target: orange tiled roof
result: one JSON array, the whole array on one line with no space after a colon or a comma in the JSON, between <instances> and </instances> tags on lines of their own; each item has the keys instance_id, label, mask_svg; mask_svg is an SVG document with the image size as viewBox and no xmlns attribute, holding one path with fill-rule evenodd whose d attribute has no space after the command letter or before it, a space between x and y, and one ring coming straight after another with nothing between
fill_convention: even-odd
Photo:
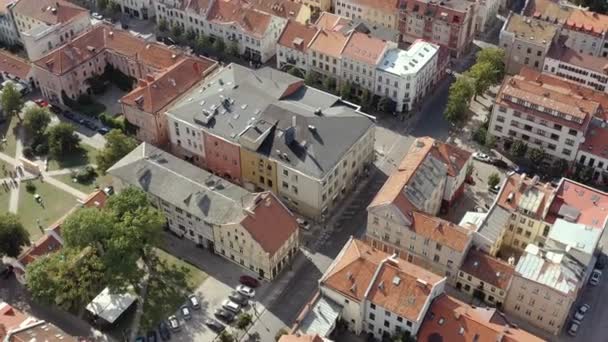
<instances>
[{"instance_id":1,"label":"orange tiled roof","mask_svg":"<svg viewBox=\"0 0 608 342\"><path fill-rule=\"evenodd\" d=\"M140 107L142 111L149 113L157 113L203 78L207 74L217 67L217 62L205 58L191 57L186 57L155 78L144 80L140 80L137 87L121 98L121 102L127 105Z\"/></svg>"},{"instance_id":2,"label":"orange tiled roof","mask_svg":"<svg viewBox=\"0 0 608 342\"><path fill-rule=\"evenodd\" d=\"M585 31L596 35L600 35L605 34L608 30L608 15L603 15L598 13L577 9L572 11L567 19L566 18L565 26L579 31Z\"/></svg>"},{"instance_id":3,"label":"orange tiled roof","mask_svg":"<svg viewBox=\"0 0 608 342\"><path fill-rule=\"evenodd\" d=\"M41 256L43 256L59 250L61 249L63 245L61 241L52 233L47 233L34 243L34 244L24 251L21 254L18 258L19 262L24 266L26 266Z\"/></svg>"},{"instance_id":4,"label":"orange tiled roof","mask_svg":"<svg viewBox=\"0 0 608 342\"><path fill-rule=\"evenodd\" d=\"M496 203L506 209L513 212L517 209L527 192L533 192L538 196L542 196L535 212L529 212L528 215L538 219L542 219L549 203L551 195L554 189L549 183L536 183L532 178L514 173L507 178L502 188Z\"/></svg>"},{"instance_id":5,"label":"orange tiled roof","mask_svg":"<svg viewBox=\"0 0 608 342\"><path fill-rule=\"evenodd\" d=\"M340 26L346 25L350 23L350 19L328 12L323 11L314 25L320 29L331 30L339 31Z\"/></svg>"},{"instance_id":6,"label":"orange tiled roof","mask_svg":"<svg viewBox=\"0 0 608 342\"><path fill-rule=\"evenodd\" d=\"M0 71L16 76L23 80L27 80L31 70L31 66L30 62L25 60L10 53L8 51L0 50Z\"/></svg>"},{"instance_id":7,"label":"orange tiled roof","mask_svg":"<svg viewBox=\"0 0 608 342\"><path fill-rule=\"evenodd\" d=\"M289 0L230 0L242 8L249 8L251 9L287 19L296 19L301 10L304 5L301 3Z\"/></svg>"},{"instance_id":8,"label":"orange tiled roof","mask_svg":"<svg viewBox=\"0 0 608 342\"><path fill-rule=\"evenodd\" d=\"M256 199L253 207L248 208L252 213L245 216L245 218L241 221L241 225L252 235L253 239L259 243L264 250L271 255L274 255L285 243L288 239L298 231L298 225L296 221L296 217L270 192L260 193Z\"/></svg>"},{"instance_id":9,"label":"orange tiled roof","mask_svg":"<svg viewBox=\"0 0 608 342\"><path fill-rule=\"evenodd\" d=\"M562 23L569 17L570 13L573 9L567 6L563 6L559 4L559 1L551 0L529 0L523 14L528 17L533 17L555 22Z\"/></svg>"},{"instance_id":10,"label":"orange tiled roof","mask_svg":"<svg viewBox=\"0 0 608 342\"><path fill-rule=\"evenodd\" d=\"M387 45L386 41L382 40L360 32L354 32L349 38L342 52L342 56L348 57L354 60L368 64L376 65L382 57Z\"/></svg>"},{"instance_id":11,"label":"orange tiled roof","mask_svg":"<svg viewBox=\"0 0 608 342\"><path fill-rule=\"evenodd\" d=\"M17 327L26 320L28 316L4 302L0 302L0 325L2 325L9 331Z\"/></svg>"},{"instance_id":12,"label":"orange tiled roof","mask_svg":"<svg viewBox=\"0 0 608 342\"><path fill-rule=\"evenodd\" d=\"M321 29L313 41L309 48L316 52L336 58L340 58L344 47L349 37L340 32L336 32L323 29Z\"/></svg>"},{"instance_id":13,"label":"orange tiled roof","mask_svg":"<svg viewBox=\"0 0 608 342\"><path fill-rule=\"evenodd\" d=\"M90 194L82 203L83 207L88 207L86 208L92 207L103 208L108 197L108 195L102 190L97 190Z\"/></svg>"},{"instance_id":14,"label":"orange tiled roof","mask_svg":"<svg viewBox=\"0 0 608 342\"><path fill-rule=\"evenodd\" d=\"M573 49L566 47L561 41L552 45L547 55L550 58L570 64L602 74L608 74L608 60L605 58L593 56L585 53L580 53Z\"/></svg>"},{"instance_id":15,"label":"orange tiled roof","mask_svg":"<svg viewBox=\"0 0 608 342\"><path fill-rule=\"evenodd\" d=\"M289 48L296 49L303 52L308 50L309 45L318 31L314 26L306 25L290 20L286 25L278 40L278 44Z\"/></svg>"},{"instance_id":16,"label":"orange tiled roof","mask_svg":"<svg viewBox=\"0 0 608 342\"><path fill-rule=\"evenodd\" d=\"M323 338L322 338L318 335L302 335L300 336L291 334L287 335L282 335L278 342L324 342Z\"/></svg>"},{"instance_id":17,"label":"orange tiled roof","mask_svg":"<svg viewBox=\"0 0 608 342\"><path fill-rule=\"evenodd\" d=\"M271 15L248 8L244 8L235 2L219 1L214 1L207 15L207 20L217 23L232 25L237 25L243 30L257 37L262 37L267 30L271 21Z\"/></svg>"},{"instance_id":18,"label":"orange tiled roof","mask_svg":"<svg viewBox=\"0 0 608 342\"><path fill-rule=\"evenodd\" d=\"M563 178L557 190L553 201L550 203L549 212L545 220L553 224L559 216L559 212L563 205L566 205L577 210L579 212L574 222L599 229L603 229L608 213L608 194L599 190L573 181L569 179Z\"/></svg>"},{"instance_id":19,"label":"orange tiled roof","mask_svg":"<svg viewBox=\"0 0 608 342\"><path fill-rule=\"evenodd\" d=\"M182 10L187 8L187 10L202 15L206 12L212 2L212 0L187 0L189 1L184 1L180 3L183 4Z\"/></svg>"},{"instance_id":20,"label":"orange tiled roof","mask_svg":"<svg viewBox=\"0 0 608 342\"><path fill-rule=\"evenodd\" d=\"M36 1L18 1L14 7L15 12L25 16L30 17L43 22L49 25L53 25L59 23L64 23L69 21L73 18L80 15L88 15L88 10L64 0L38 0Z\"/></svg>"},{"instance_id":21,"label":"orange tiled roof","mask_svg":"<svg viewBox=\"0 0 608 342\"><path fill-rule=\"evenodd\" d=\"M371 284L368 299L373 303L401 317L404 317L411 321L418 321L424 310L425 304L429 301L432 291L433 286L442 280L443 278L414 264L406 262L405 260L399 260L398 264L389 261L382 264L373 284Z\"/></svg>"},{"instance_id":22,"label":"orange tiled roof","mask_svg":"<svg viewBox=\"0 0 608 342\"><path fill-rule=\"evenodd\" d=\"M399 2L398 0L350 0L350 3L371 8L379 11L388 12L392 14L397 15L398 6Z\"/></svg>"},{"instance_id":23,"label":"orange tiled roof","mask_svg":"<svg viewBox=\"0 0 608 342\"><path fill-rule=\"evenodd\" d=\"M540 342L544 340L524 330L510 326L503 316L494 309L488 308L474 308L447 295L443 294L434 300L427 312L425 319L418 333L418 341L429 342L437 341L454 342L477 341L483 342L488 341L515 342Z\"/></svg>"},{"instance_id":24,"label":"orange tiled roof","mask_svg":"<svg viewBox=\"0 0 608 342\"><path fill-rule=\"evenodd\" d=\"M445 220L417 211L413 211L411 217L412 222L410 229L418 235L425 237L435 242L459 252L463 252L466 248L471 237L472 231Z\"/></svg>"},{"instance_id":25,"label":"orange tiled roof","mask_svg":"<svg viewBox=\"0 0 608 342\"><path fill-rule=\"evenodd\" d=\"M601 158L608 158L608 145L605 143L608 142L608 127L602 127L601 125L597 125L591 124L585 136L584 142L580 144L579 149L590 154L596 155Z\"/></svg>"},{"instance_id":26,"label":"orange tiled roof","mask_svg":"<svg viewBox=\"0 0 608 342\"><path fill-rule=\"evenodd\" d=\"M512 278L514 271L514 267L494 257L472 248L469 251L461 268L461 271L465 272L483 281L500 289L507 290Z\"/></svg>"}]
</instances>

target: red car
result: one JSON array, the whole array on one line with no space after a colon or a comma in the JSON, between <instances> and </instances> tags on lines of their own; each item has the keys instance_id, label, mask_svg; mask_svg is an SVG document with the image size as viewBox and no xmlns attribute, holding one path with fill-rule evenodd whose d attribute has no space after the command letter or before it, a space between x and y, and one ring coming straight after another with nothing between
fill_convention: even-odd
<instances>
[{"instance_id":1,"label":"red car","mask_svg":"<svg viewBox=\"0 0 608 342\"><path fill-rule=\"evenodd\" d=\"M256 288L260 286L260 282L256 279L250 276L244 275L239 278L240 283L244 285L248 286L252 288Z\"/></svg>"},{"instance_id":2,"label":"red car","mask_svg":"<svg viewBox=\"0 0 608 342\"><path fill-rule=\"evenodd\" d=\"M47 107L49 105L47 101L43 99L37 99L33 101L40 107Z\"/></svg>"}]
</instances>

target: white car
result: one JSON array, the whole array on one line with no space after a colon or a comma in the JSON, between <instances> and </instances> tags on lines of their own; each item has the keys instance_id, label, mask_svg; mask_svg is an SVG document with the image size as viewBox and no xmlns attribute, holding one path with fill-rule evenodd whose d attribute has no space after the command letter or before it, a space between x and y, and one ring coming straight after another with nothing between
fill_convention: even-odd
<instances>
[{"instance_id":1,"label":"white car","mask_svg":"<svg viewBox=\"0 0 608 342\"><path fill-rule=\"evenodd\" d=\"M179 331L181 328L179 321L175 315L172 315L168 317L168 321L170 329L174 331Z\"/></svg>"},{"instance_id":2,"label":"white car","mask_svg":"<svg viewBox=\"0 0 608 342\"><path fill-rule=\"evenodd\" d=\"M594 269L591 276L589 280L589 284L596 286L598 285L601 279L602 273L603 272L597 269Z\"/></svg>"},{"instance_id":3,"label":"white car","mask_svg":"<svg viewBox=\"0 0 608 342\"><path fill-rule=\"evenodd\" d=\"M590 305L588 304L584 304L580 306L574 315L574 319L578 321L582 321L584 319L585 315L590 309Z\"/></svg>"},{"instance_id":4,"label":"white car","mask_svg":"<svg viewBox=\"0 0 608 342\"><path fill-rule=\"evenodd\" d=\"M255 295L255 290L247 286L243 285L239 285L236 287L236 291L241 294L250 298L254 297Z\"/></svg>"},{"instance_id":5,"label":"white car","mask_svg":"<svg viewBox=\"0 0 608 342\"><path fill-rule=\"evenodd\" d=\"M581 322L574 320L572 320L568 330L568 334L571 336L576 336L581 324Z\"/></svg>"},{"instance_id":6,"label":"white car","mask_svg":"<svg viewBox=\"0 0 608 342\"><path fill-rule=\"evenodd\" d=\"M240 305L235 303L230 300L227 299L222 302L222 307L225 309L235 313L235 314L239 312L241 308Z\"/></svg>"},{"instance_id":7,"label":"white car","mask_svg":"<svg viewBox=\"0 0 608 342\"><path fill-rule=\"evenodd\" d=\"M103 15L100 14L96 12L93 12L91 15L94 19L101 20L103 19Z\"/></svg>"},{"instance_id":8,"label":"white car","mask_svg":"<svg viewBox=\"0 0 608 342\"><path fill-rule=\"evenodd\" d=\"M475 152L474 154L473 152L473 159L483 162L490 162L491 160L491 158L487 155L483 153L479 152Z\"/></svg>"}]
</instances>

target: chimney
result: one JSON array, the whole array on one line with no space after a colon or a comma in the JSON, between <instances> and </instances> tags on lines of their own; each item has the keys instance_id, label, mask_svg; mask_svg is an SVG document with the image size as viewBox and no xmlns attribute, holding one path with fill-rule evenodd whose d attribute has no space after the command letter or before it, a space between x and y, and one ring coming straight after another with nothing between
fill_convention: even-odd
<instances>
[{"instance_id":1,"label":"chimney","mask_svg":"<svg viewBox=\"0 0 608 342\"><path fill-rule=\"evenodd\" d=\"M154 77L152 75L148 74L145 76L145 80L149 82L153 82L154 81Z\"/></svg>"},{"instance_id":2,"label":"chimney","mask_svg":"<svg viewBox=\"0 0 608 342\"><path fill-rule=\"evenodd\" d=\"M147 84L146 80L142 79L139 79L138 82L137 86L140 87L146 87L148 83Z\"/></svg>"}]
</instances>

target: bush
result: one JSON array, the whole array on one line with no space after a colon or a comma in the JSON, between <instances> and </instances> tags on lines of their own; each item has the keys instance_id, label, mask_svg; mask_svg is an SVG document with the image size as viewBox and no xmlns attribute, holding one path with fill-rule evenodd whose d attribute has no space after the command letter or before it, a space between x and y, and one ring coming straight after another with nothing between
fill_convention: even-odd
<instances>
[{"instance_id":1,"label":"bush","mask_svg":"<svg viewBox=\"0 0 608 342\"><path fill-rule=\"evenodd\" d=\"M479 144L484 145L486 144L487 131L485 127L481 126L473 133L473 140Z\"/></svg>"},{"instance_id":2,"label":"bush","mask_svg":"<svg viewBox=\"0 0 608 342\"><path fill-rule=\"evenodd\" d=\"M29 180L26 184L26 191L29 193L35 193L36 189L36 186L30 181Z\"/></svg>"},{"instance_id":3,"label":"bush","mask_svg":"<svg viewBox=\"0 0 608 342\"><path fill-rule=\"evenodd\" d=\"M28 146L27 146L25 147L24 147L22 152L25 157L29 159L32 159L34 157L32 147Z\"/></svg>"},{"instance_id":4,"label":"bush","mask_svg":"<svg viewBox=\"0 0 608 342\"><path fill-rule=\"evenodd\" d=\"M43 156L49 153L49 147L47 142L42 142L33 147L35 155L39 156Z\"/></svg>"},{"instance_id":5,"label":"bush","mask_svg":"<svg viewBox=\"0 0 608 342\"><path fill-rule=\"evenodd\" d=\"M95 170L92 166L87 166L77 171L74 176L79 183L87 183L91 181L92 181L96 174Z\"/></svg>"}]
</instances>

